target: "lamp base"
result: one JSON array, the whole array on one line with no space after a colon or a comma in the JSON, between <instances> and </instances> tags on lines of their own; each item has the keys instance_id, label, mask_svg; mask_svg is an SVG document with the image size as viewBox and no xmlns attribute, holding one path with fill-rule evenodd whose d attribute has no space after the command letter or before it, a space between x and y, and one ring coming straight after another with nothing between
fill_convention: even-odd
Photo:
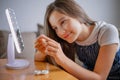
<instances>
[{"instance_id":1,"label":"lamp base","mask_svg":"<svg viewBox=\"0 0 120 80\"><path fill-rule=\"evenodd\" d=\"M12 63L10 63L6 64L6 67L10 69L23 69L29 66L29 62L27 60L21 59L14 59L16 60Z\"/></svg>"}]
</instances>

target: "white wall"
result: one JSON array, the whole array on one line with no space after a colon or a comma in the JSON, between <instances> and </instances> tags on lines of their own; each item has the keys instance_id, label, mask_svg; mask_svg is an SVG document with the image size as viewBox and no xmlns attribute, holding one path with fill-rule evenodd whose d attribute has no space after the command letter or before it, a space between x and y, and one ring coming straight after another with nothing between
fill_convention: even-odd
<instances>
[{"instance_id":1,"label":"white wall","mask_svg":"<svg viewBox=\"0 0 120 80\"><path fill-rule=\"evenodd\" d=\"M5 9L7 8L11 8L15 10L16 15L18 23L21 29L21 31L25 32L25 31L29 32L38 30L37 29L37 25L38 23L43 24L44 19L44 15L47 5L53 1L55 0L0 0L0 30L9 30L8 24L7 21L5 14ZM104 20L117 26L118 27L120 27L120 15L119 17L120 11L119 7L120 1L120 0L76 0L84 9L90 17L94 19L95 20Z\"/></svg>"},{"instance_id":2,"label":"white wall","mask_svg":"<svg viewBox=\"0 0 120 80\"><path fill-rule=\"evenodd\" d=\"M120 27L120 17L119 12L120 14L120 7L119 9L120 5L120 0L76 0L84 9L89 16L95 20L103 20L107 22L111 23L117 26L118 27Z\"/></svg>"},{"instance_id":3,"label":"white wall","mask_svg":"<svg viewBox=\"0 0 120 80\"><path fill-rule=\"evenodd\" d=\"M36 31L37 29L37 25L38 23L42 23L43 19L44 14L43 16L44 11L43 11L45 8L42 2L43 1L45 0L0 0L0 29L5 30L9 30L8 24L7 21L5 14L5 9L7 8L11 8L15 10L13 11L15 11L18 23L21 29L21 31Z\"/></svg>"}]
</instances>

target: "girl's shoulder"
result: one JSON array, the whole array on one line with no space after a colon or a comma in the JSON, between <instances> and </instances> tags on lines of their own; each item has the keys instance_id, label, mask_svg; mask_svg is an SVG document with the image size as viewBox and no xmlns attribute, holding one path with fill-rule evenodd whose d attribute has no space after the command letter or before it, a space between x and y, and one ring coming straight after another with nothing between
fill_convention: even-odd
<instances>
[{"instance_id":1,"label":"girl's shoulder","mask_svg":"<svg viewBox=\"0 0 120 80\"><path fill-rule=\"evenodd\" d=\"M99 29L98 36L98 41L101 46L104 45L115 43L119 43L119 35L117 27L112 24L104 22L105 21L99 21L101 22L96 22L96 26L97 24L96 28Z\"/></svg>"},{"instance_id":2,"label":"girl's shoulder","mask_svg":"<svg viewBox=\"0 0 120 80\"><path fill-rule=\"evenodd\" d=\"M96 27L95 25L96 29L100 30L98 31L103 31L101 32L108 30L114 31L115 29L116 33L118 31L116 26L112 24L108 23L104 21L100 21L96 22Z\"/></svg>"}]
</instances>

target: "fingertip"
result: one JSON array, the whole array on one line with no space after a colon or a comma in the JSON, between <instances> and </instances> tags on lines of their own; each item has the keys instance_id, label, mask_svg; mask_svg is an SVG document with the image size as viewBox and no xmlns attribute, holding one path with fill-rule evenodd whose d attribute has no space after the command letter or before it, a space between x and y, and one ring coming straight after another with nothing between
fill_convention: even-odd
<instances>
[{"instance_id":1,"label":"fingertip","mask_svg":"<svg viewBox=\"0 0 120 80\"><path fill-rule=\"evenodd\" d=\"M46 36L43 34L39 35L42 36Z\"/></svg>"}]
</instances>

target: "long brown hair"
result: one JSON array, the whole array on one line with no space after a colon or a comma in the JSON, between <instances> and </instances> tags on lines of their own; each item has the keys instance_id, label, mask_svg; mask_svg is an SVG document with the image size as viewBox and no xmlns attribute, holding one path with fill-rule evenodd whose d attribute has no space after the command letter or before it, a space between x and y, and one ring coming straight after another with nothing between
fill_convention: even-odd
<instances>
[{"instance_id":1,"label":"long brown hair","mask_svg":"<svg viewBox=\"0 0 120 80\"><path fill-rule=\"evenodd\" d=\"M62 47L63 51L67 57L68 57L74 61L74 53L76 53L75 46L74 48L74 43L69 43L62 39L58 37L54 30L52 28L49 22L49 18L51 14L53 11L57 11L64 14L69 16L73 18L75 18L81 23L83 23L89 26L92 25L96 24L95 23L95 21L92 21L87 15L84 11L75 1L76 0L56 0L53 2L48 6L46 11L44 25L45 23L44 27L45 25L45 31L46 35L60 43Z\"/></svg>"}]
</instances>

